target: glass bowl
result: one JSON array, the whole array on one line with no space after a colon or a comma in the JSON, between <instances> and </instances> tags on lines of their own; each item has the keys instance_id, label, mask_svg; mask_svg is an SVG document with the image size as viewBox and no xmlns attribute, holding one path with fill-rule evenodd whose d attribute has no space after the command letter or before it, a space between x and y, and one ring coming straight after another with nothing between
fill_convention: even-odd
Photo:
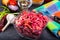
<instances>
[{"instance_id":1,"label":"glass bowl","mask_svg":"<svg viewBox=\"0 0 60 40\"><path fill-rule=\"evenodd\" d=\"M37 13L29 11L22 11L22 13L17 16L14 22L14 26L20 36L25 38L28 39L37 39L41 34L44 28L45 28L48 21L48 18L47 17L42 15L42 13ZM40 18L40 19L39 20L39 18Z\"/></svg>"},{"instance_id":2,"label":"glass bowl","mask_svg":"<svg viewBox=\"0 0 60 40\"><path fill-rule=\"evenodd\" d=\"M32 0L33 5L34 4L36 4L40 5L44 3L44 0Z\"/></svg>"},{"instance_id":3,"label":"glass bowl","mask_svg":"<svg viewBox=\"0 0 60 40\"><path fill-rule=\"evenodd\" d=\"M20 8L21 6L21 1L23 1L28 2L28 6L26 7L30 8L32 4L32 0L18 0L18 4Z\"/></svg>"}]
</instances>

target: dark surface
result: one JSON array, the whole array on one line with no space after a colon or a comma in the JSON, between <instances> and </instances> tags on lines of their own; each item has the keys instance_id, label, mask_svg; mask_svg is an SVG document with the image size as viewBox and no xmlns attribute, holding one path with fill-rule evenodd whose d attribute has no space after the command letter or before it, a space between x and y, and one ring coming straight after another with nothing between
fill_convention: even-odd
<instances>
[{"instance_id":1,"label":"dark surface","mask_svg":"<svg viewBox=\"0 0 60 40\"><path fill-rule=\"evenodd\" d=\"M0 40L26 40L28 39L21 38L16 31L13 26L14 25L9 25L9 26L5 32L1 32L0 35ZM45 29L42 33L40 37L39 36L38 40L60 40L58 39L51 33L50 33L49 29L48 31L46 27ZM33 6L29 9L32 9L36 7L37 5ZM0 1L0 7L1 5L1 0ZM1 9L0 8L0 10L1 10Z\"/></svg>"}]
</instances>

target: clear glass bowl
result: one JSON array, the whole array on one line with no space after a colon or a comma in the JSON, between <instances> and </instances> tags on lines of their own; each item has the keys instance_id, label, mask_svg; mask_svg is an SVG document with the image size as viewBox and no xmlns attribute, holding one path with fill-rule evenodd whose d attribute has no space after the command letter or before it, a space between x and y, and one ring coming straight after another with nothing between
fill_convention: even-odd
<instances>
[{"instance_id":1,"label":"clear glass bowl","mask_svg":"<svg viewBox=\"0 0 60 40\"><path fill-rule=\"evenodd\" d=\"M36 25L32 26L34 24L33 22L34 20L32 20L32 22L30 22L28 19L29 18L29 16L27 17L27 14L24 17L27 17L27 22L31 23L31 24L29 24L30 26L27 26L25 25L26 19L23 18L22 16L24 15L24 13L28 13L28 15L30 15L30 17L34 18L35 16L34 16L35 14L32 14L32 16L31 15L30 13L35 13L30 11L27 11L25 12L24 11L21 14L17 16L14 22L14 26L20 36L26 38L26 39L37 39L41 34L44 28L46 27L47 21L44 20L44 23L46 22L46 24L42 24L43 23L42 20L41 23L39 22L40 23L40 26L35 26ZM21 23L21 22L24 22L22 23L23 26L20 26L19 22ZM20 18L22 17L22 20L24 20L24 21L20 21L21 19ZM38 14L42 16L42 14ZM17 24L17 20L19 20ZM17 25L19 25L18 27ZM36 29L34 29L35 27ZM47 18L47 17L45 16ZM22 14L22 15L21 15ZM33 17L32 16L33 16ZM38 22L37 22L38 23ZM36 24L36 23L35 23ZM44 25L44 26L43 25ZM30 28L31 27L31 28Z\"/></svg>"},{"instance_id":2,"label":"clear glass bowl","mask_svg":"<svg viewBox=\"0 0 60 40\"><path fill-rule=\"evenodd\" d=\"M32 4L32 0L25 0L26 2L30 3L28 4L28 8L30 8ZM21 7L21 2L22 0L18 0L18 5L19 5L19 7ZM24 0L23 1L24 1Z\"/></svg>"}]
</instances>

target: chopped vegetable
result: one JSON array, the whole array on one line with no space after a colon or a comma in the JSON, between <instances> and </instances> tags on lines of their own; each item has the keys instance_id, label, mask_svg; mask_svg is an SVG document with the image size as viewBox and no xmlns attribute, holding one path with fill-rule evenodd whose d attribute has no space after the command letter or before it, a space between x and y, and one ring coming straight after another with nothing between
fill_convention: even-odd
<instances>
[{"instance_id":1,"label":"chopped vegetable","mask_svg":"<svg viewBox=\"0 0 60 40\"><path fill-rule=\"evenodd\" d=\"M4 8L4 10L0 12L0 21L3 17L4 16L8 13L10 12L8 8L4 6L0 6L0 8Z\"/></svg>"},{"instance_id":2,"label":"chopped vegetable","mask_svg":"<svg viewBox=\"0 0 60 40\"><path fill-rule=\"evenodd\" d=\"M19 8L19 7L15 5L16 6L12 5L8 5L8 8L13 11L17 11Z\"/></svg>"},{"instance_id":3,"label":"chopped vegetable","mask_svg":"<svg viewBox=\"0 0 60 40\"><path fill-rule=\"evenodd\" d=\"M40 35L42 31L46 25L48 20L46 16L44 16L40 13L29 12L27 11L23 11L22 14L17 17L15 21L15 25L18 32L24 36L24 37L35 38Z\"/></svg>"},{"instance_id":4,"label":"chopped vegetable","mask_svg":"<svg viewBox=\"0 0 60 40\"><path fill-rule=\"evenodd\" d=\"M10 0L9 3L9 5L15 5L13 6L17 5L17 1L15 0Z\"/></svg>"}]
</instances>

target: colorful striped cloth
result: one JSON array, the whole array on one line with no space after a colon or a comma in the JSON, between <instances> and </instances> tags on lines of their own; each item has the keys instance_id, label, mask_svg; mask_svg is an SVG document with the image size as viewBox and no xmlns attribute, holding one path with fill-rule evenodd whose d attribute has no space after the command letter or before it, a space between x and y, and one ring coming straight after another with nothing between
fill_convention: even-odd
<instances>
[{"instance_id":1,"label":"colorful striped cloth","mask_svg":"<svg viewBox=\"0 0 60 40\"><path fill-rule=\"evenodd\" d=\"M60 1L52 1L39 7L34 9L35 11L40 12L41 12L45 15L50 16L59 11L60 11Z\"/></svg>"},{"instance_id":2,"label":"colorful striped cloth","mask_svg":"<svg viewBox=\"0 0 60 40\"><path fill-rule=\"evenodd\" d=\"M60 38L60 34L59 36L58 33L60 30L60 24L54 21L49 21L47 25L47 27L56 37Z\"/></svg>"}]
</instances>

